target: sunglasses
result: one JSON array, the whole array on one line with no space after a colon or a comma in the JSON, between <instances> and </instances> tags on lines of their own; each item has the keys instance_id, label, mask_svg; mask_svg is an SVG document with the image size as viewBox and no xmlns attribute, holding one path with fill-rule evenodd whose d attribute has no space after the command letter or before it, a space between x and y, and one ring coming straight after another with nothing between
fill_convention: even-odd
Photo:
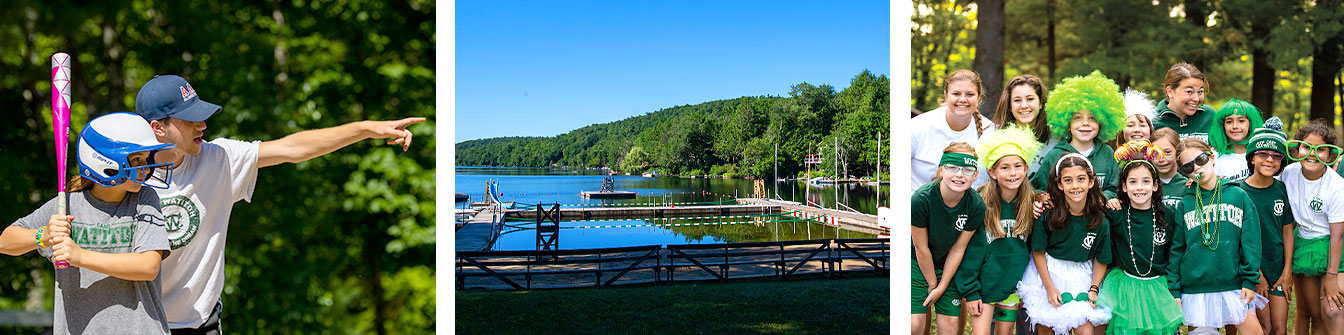
<instances>
[{"instance_id":1,"label":"sunglasses","mask_svg":"<svg viewBox=\"0 0 1344 335\"><path fill-rule=\"evenodd\" d=\"M1313 145L1304 141L1298 140L1292 140L1287 142L1287 146L1289 154L1289 158L1295 161L1301 161L1314 155L1318 161L1325 165L1332 165L1338 162L1344 150L1337 146L1329 144Z\"/></svg>"},{"instance_id":2,"label":"sunglasses","mask_svg":"<svg viewBox=\"0 0 1344 335\"><path fill-rule=\"evenodd\" d=\"M960 174L964 176L974 176L979 170L975 167L966 167L951 165L942 165L943 170L953 174Z\"/></svg>"},{"instance_id":3,"label":"sunglasses","mask_svg":"<svg viewBox=\"0 0 1344 335\"><path fill-rule=\"evenodd\" d=\"M1186 174L1187 175L1193 173L1197 167L1201 167L1209 163L1210 159L1210 155L1206 152L1202 152L1191 161L1180 164L1178 171L1182 174Z\"/></svg>"},{"instance_id":4,"label":"sunglasses","mask_svg":"<svg viewBox=\"0 0 1344 335\"><path fill-rule=\"evenodd\" d=\"M1267 160L1271 159L1276 160L1281 162L1285 159L1285 155L1269 151L1265 151L1261 150L1263 151L1258 151L1254 153L1254 157L1257 158Z\"/></svg>"},{"instance_id":5,"label":"sunglasses","mask_svg":"<svg viewBox=\"0 0 1344 335\"><path fill-rule=\"evenodd\" d=\"M1061 304L1066 304L1072 302L1088 302L1089 297L1087 293L1082 293L1075 295L1066 292L1061 294Z\"/></svg>"}]
</instances>

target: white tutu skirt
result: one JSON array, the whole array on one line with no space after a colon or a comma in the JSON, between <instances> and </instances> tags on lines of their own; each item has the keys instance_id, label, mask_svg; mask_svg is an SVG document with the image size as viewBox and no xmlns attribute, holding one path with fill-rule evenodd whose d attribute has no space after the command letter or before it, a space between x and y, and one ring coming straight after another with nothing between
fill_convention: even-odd
<instances>
[{"instance_id":1,"label":"white tutu skirt","mask_svg":"<svg viewBox=\"0 0 1344 335\"><path fill-rule=\"evenodd\" d=\"M1267 305L1268 301L1266 297L1256 294L1249 306L1240 299L1241 289L1227 291L1207 293L1181 294L1181 305L1185 318L1185 325L1197 327L1222 327L1230 325L1238 325L1244 322L1250 308L1260 309Z\"/></svg>"},{"instance_id":2,"label":"white tutu skirt","mask_svg":"<svg viewBox=\"0 0 1344 335\"><path fill-rule=\"evenodd\" d=\"M1072 301L1057 308L1050 303L1043 283L1032 258L1028 265L1022 279L1018 284L1017 291L1028 314L1028 322L1034 325L1043 325L1050 328L1057 333L1066 333L1088 322L1097 325L1108 324L1111 314L1099 308L1094 308L1086 301ZM1092 275L1092 262L1074 262L1055 259L1047 254L1047 268L1054 286L1061 293L1086 294L1091 285Z\"/></svg>"}]
</instances>

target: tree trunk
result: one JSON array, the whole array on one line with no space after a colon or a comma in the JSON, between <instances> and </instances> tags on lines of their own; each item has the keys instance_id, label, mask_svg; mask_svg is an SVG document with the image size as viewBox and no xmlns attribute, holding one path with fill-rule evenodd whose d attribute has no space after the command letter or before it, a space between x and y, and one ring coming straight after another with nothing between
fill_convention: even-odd
<instances>
[{"instance_id":1,"label":"tree trunk","mask_svg":"<svg viewBox=\"0 0 1344 335\"><path fill-rule=\"evenodd\" d=\"M1335 118L1334 102L1335 88L1335 74L1339 73L1341 69L1339 47L1342 41L1340 36L1336 35L1314 49L1312 67L1312 88L1310 98L1310 113L1311 119L1322 118L1332 125Z\"/></svg>"},{"instance_id":2,"label":"tree trunk","mask_svg":"<svg viewBox=\"0 0 1344 335\"><path fill-rule=\"evenodd\" d=\"M1274 99L1275 71L1269 62L1270 53L1266 45L1263 43L1259 45L1252 45L1252 76L1251 103L1260 109L1262 117L1266 119L1274 115ZM1251 25L1252 36L1260 37L1269 36L1269 28L1267 24L1256 22Z\"/></svg>"},{"instance_id":3,"label":"tree trunk","mask_svg":"<svg viewBox=\"0 0 1344 335\"><path fill-rule=\"evenodd\" d=\"M1003 54L1005 33L1005 0L979 0L977 11L976 48L973 69L980 75L984 88L982 95L984 99L980 106L980 114L992 117L1001 92L1004 79L1004 58Z\"/></svg>"},{"instance_id":4,"label":"tree trunk","mask_svg":"<svg viewBox=\"0 0 1344 335\"><path fill-rule=\"evenodd\" d=\"M110 111L120 111L127 110L124 97L127 93L122 65L124 60L123 56L125 51L120 39L120 35L117 28L121 24L116 20L117 13L108 13L103 15L102 39L105 57L104 61L107 77L108 96L98 100L85 99L86 105L96 105L107 102ZM94 76L84 76L82 77L92 79ZM93 98L91 95L85 98ZM91 118L96 114L90 114Z\"/></svg>"},{"instance_id":5,"label":"tree trunk","mask_svg":"<svg viewBox=\"0 0 1344 335\"><path fill-rule=\"evenodd\" d=\"M1185 18L1186 22L1196 28L1198 32L1198 36L1193 37L1198 38L1204 36L1207 30L1208 5L1206 0L1185 0L1184 3L1186 17ZM1192 58L1185 61L1191 64L1202 71L1208 70L1204 61L1205 57L1202 53L1198 52L1194 55L1186 56Z\"/></svg>"},{"instance_id":6,"label":"tree trunk","mask_svg":"<svg viewBox=\"0 0 1344 335\"><path fill-rule=\"evenodd\" d=\"M1056 49L1055 26L1055 20L1054 16L1055 4L1055 0L1048 0L1047 4L1047 65L1048 71L1047 84L1055 82L1055 71L1057 66L1056 61Z\"/></svg>"},{"instance_id":7,"label":"tree trunk","mask_svg":"<svg viewBox=\"0 0 1344 335\"><path fill-rule=\"evenodd\" d=\"M381 265L381 259L386 246L386 231L376 226L368 228L365 244L362 249L364 256L364 262L368 269L366 282L368 286L369 298L372 306L374 332L379 335L387 335L386 325L387 319L385 311L386 307L385 291L381 279L382 272Z\"/></svg>"}]
</instances>

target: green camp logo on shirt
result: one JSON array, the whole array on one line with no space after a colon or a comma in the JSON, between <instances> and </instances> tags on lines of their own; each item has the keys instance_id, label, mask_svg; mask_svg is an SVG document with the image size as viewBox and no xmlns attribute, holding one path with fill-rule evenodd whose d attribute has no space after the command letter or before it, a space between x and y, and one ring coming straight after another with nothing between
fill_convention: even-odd
<instances>
[{"instance_id":1,"label":"green camp logo on shirt","mask_svg":"<svg viewBox=\"0 0 1344 335\"><path fill-rule=\"evenodd\" d=\"M1323 203L1320 198L1317 197L1313 197L1309 204L1310 207L1313 212L1322 212L1323 204Z\"/></svg>"},{"instance_id":2,"label":"green camp logo on shirt","mask_svg":"<svg viewBox=\"0 0 1344 335\"><path fill-rule=\"evenodd\" d=\"M1165 206L1170 209L1174 209L1179 203L1181 199L1180 197L1176 197L1172 196L1173 197L1164 196L1164 198L1162 201Z\"/></svg>"},{"instance_id":3,"label":"green camp logo on shirt","mask_svg":"<svg viewBox=\"0 0 1344 335\"><path fill-rule=\"evenodd\" d=\"M1155 246L1160 246L1165 245L1166 240L1165 228L1159 227L1155 227L1153 237L1153 242Z\"/></svg>"},{"instance_id":4,"label":"green camp logo on shirt","mask_svg":"<svg viewBox=\"0 0 1344 335\"><path fill-rule=\"evenodd\" d=\"M134 220L129 220L108 224L104 223L96 224L73 222L71 238L83 249L99 251L130 248L134 237Z\"/></svg>"},{"instance_id":5,"label":"green camp logo on shirt","mask_svg":"<svg viewBox=\"0 0 1344 335\"><path fill-rule=\"evenodd\" d=\"M190 243L196 234L201 222L201 214L198 206L193 200L184 196L178 195L162 199L161 205L165 221L165 226L169 239L171 249L176 250Z\"/></svg>"},{"instance_id":6,"label":"green camp logo on shirt","mask_svg":"<svg viewBox=\"0 0 1344 335\"><path fill-rule=\"evenodd\" d=\"M1095 232L1088 232L1086 236L1083 240L1082 246L1086 249L1091 250L1097 235Z\"/></svg>"},{"instance_id":7,"label":"green camp logo on shirt","mask_svg":"<svg viewBox=\"0 0 1344 335\"><path fill-rule=\"evenodd\" d=\"M968 215L964 214L960 214L954 224L955 228L959 231L965 231L965 226L968 220Z\"/></svg>"},{"instance_id":8,"label":"green camp logo on shirt","mask_svg":"<svg viewBox=\"0 0 1344 335\"><path fill-rule=\"evenodd\" d=\"M1285 205L1283 201L1284 200L1279 199L1274 201L1273 212L1275 216L1282 216L1284 211Z\"/></svg>"}]
</instances>

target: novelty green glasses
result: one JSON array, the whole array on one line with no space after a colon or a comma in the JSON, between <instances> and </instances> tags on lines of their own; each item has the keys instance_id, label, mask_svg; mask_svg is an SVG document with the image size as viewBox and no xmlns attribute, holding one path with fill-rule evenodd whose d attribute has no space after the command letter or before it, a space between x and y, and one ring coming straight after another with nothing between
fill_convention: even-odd
<instances>
[{"instance_id":1,"label":"novelty green glasses","mask_svg":"<svg viewBox=\"0 0 1344 335\"><path fill-rule=\"evenodd\" d=\"M1067 292L1061 294L1061 304L1066 304L1072 302L1089 302L1089 297L1087 293L1082 293L1075 295Z\"/></svg>"},{"instance_id":2,"label":"novelty green glasses","mask_svg":"<svg viewBox=\"0 0 1344 335\"><path fill-rule=\"evenodd\" d=\"M1315 156L1316 160L1325 165L1333 165L1340 160L1341 155L1344 151L1341 147L1329 144L1313 145L1304 141L1298 140L1291 140L1287 142L1288 155L1291 160L1296 161L1301 161L1309 157Z\"/></svg>"}]
</instances>

